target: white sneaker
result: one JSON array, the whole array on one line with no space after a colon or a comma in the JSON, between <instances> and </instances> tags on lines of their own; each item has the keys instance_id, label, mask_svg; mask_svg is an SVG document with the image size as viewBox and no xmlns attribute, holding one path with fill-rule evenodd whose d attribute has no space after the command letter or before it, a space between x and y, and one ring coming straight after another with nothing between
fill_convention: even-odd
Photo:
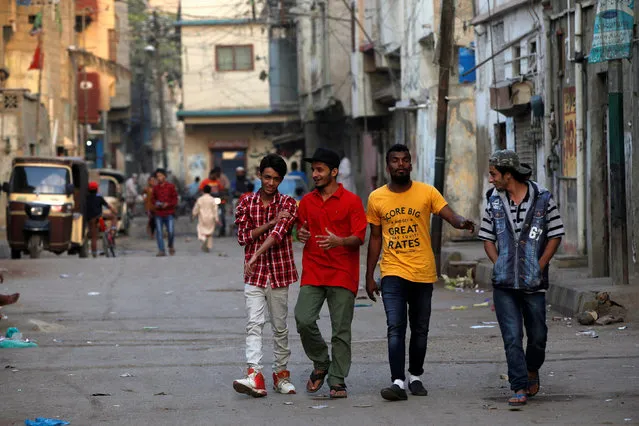
<instances>
[{"instance_id":1,"label":"white sneaker","mask_svg":"<svg viewBox=\"0 0 639 426\"><path fill-rule=\"evenodd\" d=\"M290 381L290 372L287 370L283 370L278 373L273 373L273 387L278 393L285 394L295 394L296 392L294 385Z\"/></svg>"},{"instance_id":2,"label":"white sneaker","mask_svg":"<svg viewBox=\"0 0 639 426\"><path fill-rule=\"evenodd\" d=\"M257 371L249 367L246 378L234 381L233 383L233 387L236 392L249 395L257 398L266 396L267 392L265 386L265 381L264 377L261 372Z\"/></svg>"}]
</instances>

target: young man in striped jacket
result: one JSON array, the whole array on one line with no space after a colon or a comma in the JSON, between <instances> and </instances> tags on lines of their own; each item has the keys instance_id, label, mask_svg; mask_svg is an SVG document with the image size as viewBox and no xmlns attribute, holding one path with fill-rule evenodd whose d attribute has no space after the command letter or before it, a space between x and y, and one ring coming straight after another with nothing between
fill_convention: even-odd
<instances>
[{"instance_id":1,"label":"young man in striped jacket","mask_svg":"<svg viewBox=\"0 0 639 426\"><path fill-rule=\"evenodd\" d=\"M534 396L540 390L539 370L544 361L547 337L545 292L548 288L548 266L559 245L564 234L564 227L556 204L549 191L530 180L533 171L528 165L520 163L518 155L510 150L495 151L489 161L489 182L495 186L487 194L487 204L483 215L479 236L484 242L485 251L494 264L492 281L494 289L493 296L497 318L503 338L508 367L508 375L513 396L507 402L513 406L524 405L529 397ZM523 345L523 332L525 326L527 341L525 352Z\"/></svg>"}]
</instances>

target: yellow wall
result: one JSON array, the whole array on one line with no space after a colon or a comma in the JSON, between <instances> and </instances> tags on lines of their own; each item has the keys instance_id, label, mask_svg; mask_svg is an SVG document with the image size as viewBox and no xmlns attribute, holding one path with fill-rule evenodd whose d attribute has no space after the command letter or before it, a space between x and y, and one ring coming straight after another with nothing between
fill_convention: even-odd
<instances>
[{"instance_id":1,"label":"yellow wall","mask_svg":"<svg viewBox=\"0 0 639 426\"><path fill-rule=\"evenodd\" d=\"M262 80L258 79L262 70L268 72L268 33L263 25L226 25L224 26L186 26L182 28L182 37L183 49L182 60L184 95L184 110L252 109L270 109L270 104L268 79ZM253 44L254 71L244 71L216 72L215 61L215 45L245 45ZM255 61L256 57L263 58Z\"/></svg>"},{"instance_id":2,"label":"yellow wall","mask_svg":"<svg viewBox=\"0 0 639 426\"><path fill-rule=\"evenodd\" d=\"M114 0L98 0L98 12L94 19L90 24L86 26L84 33L78 33L78 47L82 48L95 55L105 59L109 59L109 30L115 29L115 19L116 13ZM111 97L115 96L115 77L92 67L87 67L87 72L96 72L100 73L100 110L105 111L109 111ZM126 33L120 35L120 40L126 41L127 37Z\"/></svg>"},{"instance_id":3,"label":"yellow wall","mask_svg":"<svg viewBox=\"0 0 639 426\"><path fill-rule=\"evenodd\" d=\"M13 27L12 37L4 47L5 53L5 65L9 70L11 75L5 87L11 89L27 89L34 94L38 93L39 70L28 70L33 58L40 37L44 54L44 66L42 71L41 100L49 115L51 126L58 120L58 131L57 144L61 144L65 137L72 139L75 129L73 122L72 106L75 102L75 88L73 82L73 72L66 48L75 43L75 33L73 28L75 17L74 2L60 2L58 6L59 10L61 29L56 21L54 7L47 2L45 6L16 6L15 0L0 0L0 10L7 12L0 13L0 24ZM33 26L29 21L29 16L43 11L43 30L40 36L29 34Z\"/></svg>"}]
</instances>

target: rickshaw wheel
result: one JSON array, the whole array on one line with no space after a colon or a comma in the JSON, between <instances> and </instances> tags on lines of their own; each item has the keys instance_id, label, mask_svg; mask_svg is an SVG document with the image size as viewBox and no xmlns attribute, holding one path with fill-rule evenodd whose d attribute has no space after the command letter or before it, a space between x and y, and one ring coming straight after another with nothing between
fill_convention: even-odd
<instances>
[{"instance_id":1,"label":"rickshaw wheel","mask_svg":"<svg viewBox=\"0 0 639 426\"><path fill-rule=\"evenodd\" d=\"M30 258L35 259L39 258L41 253L42 245L42 236L35 234L30 236L28 244L28 249Z\"/></svg>"}]
</instances>

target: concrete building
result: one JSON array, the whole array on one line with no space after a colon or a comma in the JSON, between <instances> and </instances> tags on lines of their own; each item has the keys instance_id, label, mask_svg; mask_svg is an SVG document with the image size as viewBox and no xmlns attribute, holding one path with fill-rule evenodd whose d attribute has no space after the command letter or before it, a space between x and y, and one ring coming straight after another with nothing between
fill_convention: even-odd
<instances>
[{"instance_id":1,"label":"concrete building","mask_svg":"<svg viewBox=\"0 0 639 426\"><path fill-rule=\"evenodd\" d=\"M299 91L299 112L304 129L305 149L310 153L320 146L344 151L350 158L356 172L360 170L355 127L352 117L352 93L353 79L351 70L352 40L351 11L349 3L342 0L324 0L320 1L298 0L292 12L297 25L297 55Z\"/></svg>"},{"instance_id":2,"label":"concrete building","mask_svg":"<svg viewBox=\"0 0 639 426\"><path fill-rule=\"evenodd\" d=\"M251 176L264 154L278 151L278 146L290 135L294 142L299 139L297 97L295 80L282 81L283 71L294 69L296 62L294 33L288 25L271 26L268 9L256 10L251 5L213 1L205 5L195 0L182 0L180 26L182 43L183 105L177 115L185 124L184 158L187 184L197 177L205 178L212 167L219 165L232 180L236 166L244 166ZM290 159L301 159L301 150L292 149L282 153Z\"/></svg>"},{"instance_id":3,"label":"concrete building","mask_svg":"<svg viewBox=\"0 0 639 426\"><path fill-rule=\"evenodd\" d=\"M639 158L632 145L638 136L637 108L637 66L623 60L624 129L620 141L611 140L609 131L608 94L607 86L610 75L608 63L589 64L587 59L592 46L597 4L593 1L573 1L565 2L506 0L490 2L476 1L476 16L473 20L477 44L477 61L481 66L477 71L477 116L478 136L491 150L508 148L516 150L522 159L534 166L536 180L553 191L566 226L566 235L562 242L560 258L588 266L593 277L612 276L615 283L623 282L623 264L627 264L629 280L637 282L639 275L636 252L639 210L636 172ZM616 184L610 181L609 145L624 144L626 156L626 233L611 216L611 192ZM612 247L620 244L622 232L628 241L624 251L613 251ZM632 50L637 54L636 41Z\"/></svg>"},{"instance_id":4,"label":"concrete building","mask_svg":"<svg viewBox=\"0 0 639 426\"><path fill-rule=\"evenodd\" d=\"M352 48L352 112L357 124L357 145L362 155L360 169L361 196L367 196L370 191L386 182L383 154L393 143L403 143L410 147L413 157L414 179L434 184L435 155L437 122L437 104L440 68L438 64L441 3L423 0L379 1L374 8L361 0L356 5L356 15L362 25L357 27ZM444 194L456 211L468 217L478 218L483 186L478 183L478 172L484 173L487 151L477 142L475 125L474 78L460 75L473 65L473 34L469 23L473 16L473 3L469 1L456 1L449 91ZM445 227L444 239L463 237L464 233Z\"/></svg>"},{"instance_id":5,"label":"concrete building","mask_svg":"<svg viewBox=\"0 0 639 426\"><path fill-rule=\"evenodd\" d=\"M113 165L123 168L123 132L127 126L130 103L130 72L127 66L128 60L127 47L122 45L128 42L126 11L126 3L119 0L76 0L74 21L77 33L77 44L68 49L78 70L76 78L77 84L77 117L80 128L79 134L85 158L99 168ZM110 120L109 115L114 100L114 118ZM114 135L113 146L110 137Z\"/></svg>"}]
</instances>

